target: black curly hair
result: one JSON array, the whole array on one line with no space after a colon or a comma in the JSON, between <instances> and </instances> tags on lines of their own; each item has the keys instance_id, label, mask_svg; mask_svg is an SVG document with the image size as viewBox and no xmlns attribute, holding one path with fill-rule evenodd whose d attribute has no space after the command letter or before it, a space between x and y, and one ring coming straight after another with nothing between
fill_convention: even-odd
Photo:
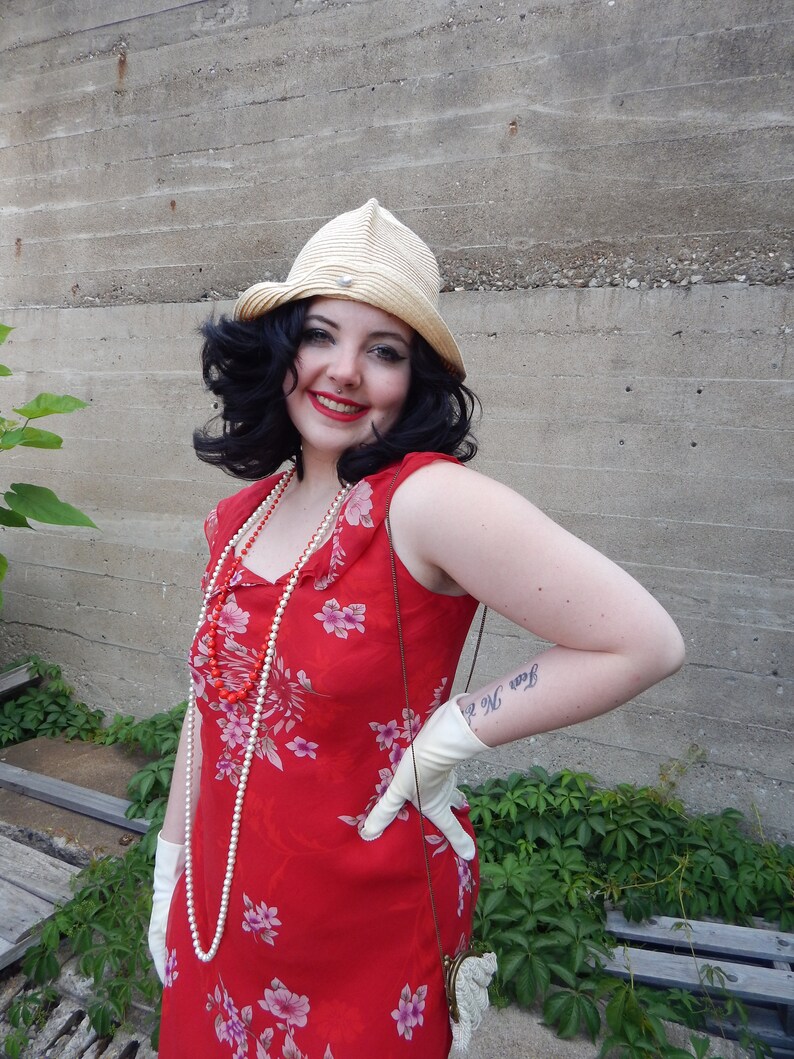
<instances>
[{"instance_id":1,"label":"black curly hair","mask_svg":"<svg viewBox=\"0 0 794 1059\"><path fill-rule=\"evenodd\" d=\"M301 339L308 300L293 301L251 321L239 321L224 315L203 323L202 369L206 386L219 399L220 413L193 435L194 448L199 458L243 480L258 480L276 471L285 462L294 461L301 475L301 437L288 416L283 383L289 374L297 385L295 361ZM453 375L425 340L416 335L412 346L410 387L399 421L385 435L375 431L374 441L343 451L336 465L340 481L354 483L413 452L441 452L467 462L477 454L477 444L471 432L472 418L480 403L472 391Z\"/></svg>"}]
</instances>

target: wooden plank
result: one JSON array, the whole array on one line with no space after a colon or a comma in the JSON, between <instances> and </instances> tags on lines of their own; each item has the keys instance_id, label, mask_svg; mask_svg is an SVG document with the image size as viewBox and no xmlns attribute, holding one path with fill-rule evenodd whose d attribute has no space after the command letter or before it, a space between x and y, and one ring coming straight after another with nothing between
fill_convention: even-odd
<instances>
[{"instance_id":1,"label":"wooden plank","mask_svg":"<svg viewBox=\"0 0 794 1059\"><path fill-rule=\"evenodd\" d=\"M749 1023L745 1028L738 1017L722 1013L719 1019L707 1015L704 1030L721 1039L741 1040L746 1029L773 1049L771 1054L778 1059L790 1059L794 1051L794 1042L782 1023L775 1010L770 1008L754 1007L749 1011Z\"/></svg>"},{"instance_id":2,"label":"wooden plank","mask_svg":"<svg viewBox=\"0 0 794 1059\"><path fill-rule=\"evenodd\" d=\"M773 930L729 925L715 922L687 921L671 917L656 916L638 923L628 922L619 910L610 910L607 914L607 929L618 938L633 941L649 942L666 947L691 948L697 952L718 953L775 961L782 961L786 964L794 963L794 934Z\"/></svg>"},{"instance_id":3,"label":"wooden plank","mask_svg":"<svg viewBox=\"0 0 794 1059\"><path fill-rule=\"evenodd\" d=\"M10 697L28 685L38 682L40 678L34 673L30 664L24 664L0 674L0 700Z\"/></svg>"},{"instance_id":4,"label":"wooden plank","mask_svg":"<svg viewBox=\"0 0 794 1059\"><path fill-rule=\"evenodd\" d=\"M44 921L42 920L21 940L15 943L8 942L4 938L0 937L0 971L17 960L31 947L37 942L41 927Z\"/></svg>"},{"instance_id":5,"label":"wooden plank","mask_svg":"<svg viewBox=\"0 0 794 1059\"><path fill-rule=\"evenodd\" d=\"M24 795L139 833L146 833L150 823L142 818L128 819L125 814L129 801L76 785L65 781L42 775L6 763L0 762L0 786Z\"/></svg>"},{"instance_id":6,"label":"wooden plank","mask_svg":"<svg viewBox=\"0 0 794 1059\"><path fill-rule=\"evenodd\" d=\"M729 994L743 1000L794 1004L794 972L726 961L715 961L626 946L615 949L613 957L603 962L604 970L624 978L632 978L648 984L669 988L688 988L715 995ZM708 967L715 968L711 982L706 976Z\"/></svg>"},{"instance_id":7,"label":"wooden plank","mask_svg":"<svg viewBox=\"0 0 794 1059\"><path fill-rule=\"evenodd\" d=\"M80 869L4 836L0 836L0 937L0 970L19 959L38 939L43 923L51 917L56 903L67 900L71 895L70 880Z\"/></svg>"},{"instance_id":8,"label":"wooden plank","mask_svg":"<svg viewBox=\"0 0 794 1059\"><path fill-rule=\"evenodd\" d=\"M0 879L0 906L4 910L0 919L0 937L11 943L16 943L23 937L38 923L52 914L53 903L18 887L4 879Z\"/></svg>"},{"instance_id":9,"label":"wooden plank","mask_svg":"<svg viewBox=\"0 0 794 1059\"><path fill-rule=\"evenodd\" d=\"M0 880L17 887L52 904L70 899L71 894L70 880L81 870L76 866L69 864L4 836L0 835Z\"/></svg>"}]
</instances>

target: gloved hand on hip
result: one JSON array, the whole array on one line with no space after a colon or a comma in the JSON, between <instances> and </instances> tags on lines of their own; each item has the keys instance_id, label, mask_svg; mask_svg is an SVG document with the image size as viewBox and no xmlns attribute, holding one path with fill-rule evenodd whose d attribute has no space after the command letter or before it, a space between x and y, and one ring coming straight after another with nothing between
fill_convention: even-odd
<instances>
[{"instance_id":1,"label":"gloved hand on hip","mask_svg":"<svg viewBox=\"0 0 794 1059\"><path fill-rule=\"evenodd\" d=\"M148 943L154 966L162 983L165 979L166 945L166 929L170 905L176 885L184 867L185 861L185 845L168 842L158 833L154 870L152 908L148 933Z\"/></svg>"},{"instance_id":2,"label":"gloved hand on hip","mask_svg":"<svg viewBox=\"0 0 794 1059\"><path fill-rule=\"evenodd\" d=\"M377 839L396 817L407 800L419 809L414 768L415 757L422 814L442 832L458 855L468 860L474 859L475 844L452 812L452 807L462 807L466 801L456 787L454 766L489 748L472 732L462 714L456 697L439 706L413 739L413 754L410 746L404 753L387 790L367 816L360 828L361 837L368 841Z\"/></svg>"}]
</instances>

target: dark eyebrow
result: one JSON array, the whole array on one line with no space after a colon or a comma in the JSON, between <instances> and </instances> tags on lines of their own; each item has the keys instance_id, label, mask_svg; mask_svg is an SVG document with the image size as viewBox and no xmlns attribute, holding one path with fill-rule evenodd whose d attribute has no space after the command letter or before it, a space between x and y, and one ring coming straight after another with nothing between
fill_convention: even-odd
<instances>
[{"instance_id":1,"label":"dark eyebrow","mask_svg":"<svg viewBox=\"0 0 794 1059\"><path fill-rule=\"evenodd\" d=\"M379 339L387 339L396 340L407 346L411 345L410 341L406 339L403 335L397 332L385 331L375 331L370 334L370 338Z\"/></svg>"},{"instance_id":2,"label":"dark eyebrow","mask_svg":"<svg viewBox=\"0 0 794 1059\"><path fill-rule=\"evenodd\" d=\"M318 313L307 313L304 321L316 320L325 324L338 330L338 324L332 320L323 316Z\"/></svg>"},{"instance_id":3,"label":"dark eyebrow","mask_svg":"<svg viewBox=\"0 0 794 1059\"><path fill-rule=\"evenodd\" d=\"M395 340L410 348L411 342L398 332L384 331L374 331L369 334L369 339L386 339ZM306 315L304 322L317 321L322 323L336 330L339 330L339 324L329 318L315 312L311 312Z\"/></svg>"}]
</instances>

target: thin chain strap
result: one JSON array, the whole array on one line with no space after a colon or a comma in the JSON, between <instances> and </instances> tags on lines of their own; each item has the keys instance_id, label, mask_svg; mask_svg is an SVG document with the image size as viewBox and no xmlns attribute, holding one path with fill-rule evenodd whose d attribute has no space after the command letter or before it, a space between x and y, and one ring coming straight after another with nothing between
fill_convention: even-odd
<instances>
[{"instance_id":1,"label":"thin chain strap","mask_svg":"<svg viewBox=\"0 0 794 1059\"><path fill-rule=\"evenodd\" d=\"M400 472L398 468L390 484L387 496L385 520L385 525L389 546L390 561L404 692L407 725L409 730L411 752L424 860L437 945L445 981L448 968L448 959L444 954L433 886L426 834L422 809L418 770L414 746L413 714L410 707L410 701L404 640L402 626L395 556L390 519L390 507L393 490ZM483 635L487 609L484 607L472 663L465 689L467 692L472 678Z\"/></svg>"}]
</instances>

